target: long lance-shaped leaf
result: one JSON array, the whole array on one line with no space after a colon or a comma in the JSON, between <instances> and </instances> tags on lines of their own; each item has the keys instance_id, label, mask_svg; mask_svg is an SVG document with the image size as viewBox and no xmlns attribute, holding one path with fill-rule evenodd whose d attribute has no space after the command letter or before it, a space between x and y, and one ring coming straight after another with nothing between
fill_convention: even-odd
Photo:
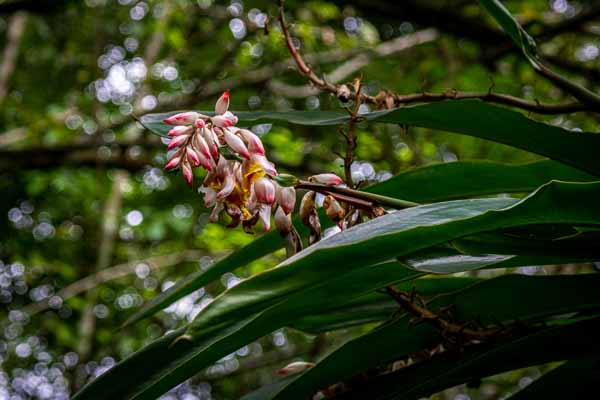
<instances>
[{"instance_id":1,"label":"long lance-shaped leaf","mask_svg":"<svg viewBox=\"0 0 600 400\"><path fill-rule=\"evenodd\" d=\"M316 309L325 310L353 297L360 297L375 289L392 283L414 278L423 274L406 268L397 262L391 262L359 269L352 274L344 276L316 287L306 297L302 294L288 297L282 303L255 314L249 314L232 324L224 324L213 329L211 335L205 335L204 339L192 342L182 339L173 347L174 338L173 334L161 339L135 353L82 389L74 398L79 399L91 399L120 398L124 399L141 398L154 399L173 386L173 382L177 382L254 340L276 329L289 324L301 316ZM138 370L144 372L140 375L129 373ZM181 330L176 333L181 336Z\"/></svg>"},{"instance_id":2,"label":"long lance-shaped leaf","mask_svg":"<svg viewBox=\"0 0 600 400\"><path fill-rule=\"evenodd\" d=\"M545 374L523 389L509 398L512 400L545 400L555 398L559 398L566 399L571 398L575 399L588 397L590 393L595 392L600 381L600 356L588 354L584 357L566 362L560 366ZM590 332L585 332L584 337L590 337ZM577 337L576 341L581 340Z\"/></svg>"},{"instance_id":3,"label":"long lance-shaped leaf","mask_svg":"<svg viewBox=\"0 0 600 400\"><path fill-rule=\"evenodd\" d=\"M541 75L545 77L572 95L583 103L587 104L599 109L600 105L600 96L551 70L542 62L538 55L534 39L526 32L503 4L498 0L480 0L480 3L497 22L513 41L521 50L534 69Z\"/></svg>"},{"instance_id":4,"label":"long lance-shaped leaf","mask_svg":"<svg viewBox=\"0 0 600 400\"><path fill-rule=\"evenodd\" d=\"M434 164L410 170L366 189L371 192L388 196L401 198L420 203L426 203L503 193L528 193L551 180L574 181L596 181L597 177L557 162L550 160L543 160L530 163L513 165L483 160L471 160L448 163Z\"/></svg>"},{"instance_id":5,"label":"long lance-shaped leaf","mask_svg":"<svg viewBox=\"0 0 600 400\"><path fill-rule=\"evenodd\" d=\"M524 266L590 262L600 259L600 250L596 248L593 256L582 256L580 247L570 248L562 248L555 254L545 254L540 251L532 252L531 248L527 246L524 250L517 247L512 256L495 254L477 255L467 255L448 247L435 247L400 258L402 264L423 274L447 274L484 269L509 268ZM397 308L397 304L388 295L380 293L370 293L365 296L339 305L338 307L304 317L294 322L293 327L309 332L320 332L373 322L386 320ZM420 295L427 297L432 293L450 292L454 281L456 285L462 285L465 278L454 278L445 279L420 279L415 282L415 288ZM410 291L412 288L399 285L400 290ZM588 246L595 249L595 242L589 242ZM552 246L552 242L547 242L544 247ZM508 247L504 246L501 250L506 251Z\"/></svg>"},{"instance_id":6,"label":"long lance-shaped leaf","mask_svg":"<svg viewBox=\"0 0 600 400\"><path fill-rule=\"evenodd\" d=\"M451 201L401 210L364 223L325 239L284 261L276 268L244 281L217 298L192 323L188 333L193 336L200 335L206 327L263 309L271 305L287 295L306 289L315 284L351 271L357 267L384 261L392 257L404 255L458 238L486 231L537 224L563 223L592 225L600 222L600 215L593 199L600 194L600 183L574 183L551 182L521 201L505 198ZM577 207L564 206L577 203Z\"/></svg>"},{"instance_id":7,"label":"long lance-shaped leaf","mask_svg":"<svg viewBox=\"0 0 600 400\"><path fill-rule=\"evenodd\" d=\"M462 161L421 167L398 175L384 182L368 187L366 191L387 196L403 198L418 202L431 202L499 193L528 192L553 179L572 181L590 181L596 178L578 170L550 160L544 160L520 165L511 165L486 161ZM220 260L207 271L196 271L152 299L126 321L125 326L134 323L161 310L186 295L219 278L222 274L232 271L283 247L284 242L277 233L271 232L261 237L234 253Z\"/></svg>"},{"instance_id":8,"label":"long lance-shaped leaf","mask_svg":"<svg viewBox=\"0 0 600 400\"><path fill-rule=\"evenodd\" d=\"M462 202L451 202L420 207L402 211L368 222L325 240L284 262L277 268L248 279L215 300L190 326L186 335L196 341L207 335L214 335L214 327L226 326L246 316L275 305L287 296L305 294L318 283L329 280L349 272L362 263L373 263L388 257L390 252L397 253L418 249L419 243L425 247L446 241L454 236L460 236L478 231L526 225L533 223L558 223L562 222L589 223L600 217L593 206L563 209L570 216L555 214L547 210L556 210L556 205L579 201L586 192L600 190L600 184L568 184L555 182L547 185L535 194L511 207L506 207L515 201L510 199L485 199ZM192 365L198 367L205 354L200 353L196 358L192 353L188 360L183 360L166 375L152 383L150 393L156 393L157 388L162 390L189 376L193 370Z\"/></svg>"},{"instance_id":9,"label":"long lance-shaped leaf","mask_svg":"<svg viewBox=\"0 0 600 400\"><path fill-rule=\"evenodd\" d=\"M579 184L552 182L516 204L514 199L484 199L447 202L404 210L368 222L326 239L287 260L278 267L244 281L217 298L194 322L186 334L192 340L179 340L173 347L184 346L186 357L180 357L178 351L158 365L144 366L147 372L147 385L139 391L139 398L151 398L189 377L204 367L253 340L279 327L292 323L290 317L303 315L348 299L349 294L362 295L386 283L385 279L365 283L374 271L368 271L362 279L351 279L333 290L321 291L324 286L336 280L342 280L363 266L445 242L452 239L482 231L542 223L568 223L594 225L600 224L600 216L593 200L600 195L600 184ZM102 377L79 398L95 398L91 395L101 388L109 387L129 393L126 386ZM222 332L255 316L248 324L223 336ZM114 373L124 373L131 364L124 362L124 367L117 366ZM577 202L578 207L564 207ZM218 343L214 342L216 335L220 338ZM276 307L284 303L287 307Z\"/></svg>"},{"instance_id":10,"label":"long lance-shaped leaf","mask_svg":"<svg viewBox=\"0 0 600 400\"><path fill-rule=\"evenodd\" d=\"M585 149L586 146L600 146L600 135L589 132L574 132L530 119L518 112L506 108L495 106L476 100L462 100L427 104L411 107L405 107L389 111L371 113L368 117L377 121L418 126L472 136L505 144L545 156L591 173L597 176L600 175L600 161L593 149Z\"/></svg>"},{"instance_id":11,"label":"long lance-shaped leaf","mask_svg":"<svg viewBox=\"0 0 600 400\"><path fill-rule=\"evenodd\" d=\"M600 147L600 135L588 132L574 132L530 119L519 112L472 99L445 101L404 107L392 110L378 111L360 115L364 120L410 125L472 136L505 144L548 157L596 175L600 175L600 162L595 150ZM349 122L349 117L340 112L336 117L329 111L321 117L312 112L311 118L304 118L304 111L282 113L272 112L244 113L239 116L242 121L287 121L300 124L335 125ZM142 120L154 133L163 134L167 125L160 122L170 114L152 114L143 116Z\"/></svg>"},{"instance_id":12,"label":"long lance-shaped leaf","mask_svg":"<svg viewBox=\"0 0 600 400\"><path fill-rule=\"evenodd\" d=\"M371 322L387 320L398 311L398 304L387 295L383 293L373 292L322 312L310 314L295 321L291 327L311 333L327 331ZM477 278L454 277L450 278L423 278L401 283L395 286L400 290L405 291L415 290L422 298L426 298L459 290L478 282Z\"/></svg>"},{"instance_id":13,"label":"long lance-shaped leaf","mask_svg":"<svg viewBox=\"0 0 600 400\"><path fill-rule=\"evenodd\" d=\"M158 295L148 302L139 310L126 320L125 325L130 325L163 309L174 302L187 295L219 278L225 273L246 265L251 262L282 248L286 244L277 232L272 231L255 240L241 249L230 254L217 262L205 271L198 271L193 273Z\"/></svg>"},{"instance_id":14,"label":"long lance-shaped leaf","mask_svg":"<svg viewBox=\"0 0 600 400\"><path fill-rule=\"evenodd\" d=\"M534 321L544 317L582 310L600 309L600 294L595 288L600 282L600 274L568 276L534 276L508 275L492 279L473 285L462 291L437 298L428 304L428 308L436 310L452 304L452 317L459 321L467 321L476 319L487 326L499 323ZM435 344L441 340L438 332L428 324L413 326L409 323L410 316L406 316L391 323L385 324L345 344L322 360L313 368L299 375L272 397L278 399L302 399L327 385L347 379L361 372L404 357Z\"/></svg>"},{"instance_id":15,"label":"long lance-shaped leaf","mask_svg":"<svg viewBox=\"0 0 600 400\"><path fill-rule=\"evenodd\" d=\"M345 396L340 396L340 399L358 399L367 397L374 400L404 399L408 400L426 397L447 388L466 382L476 380L507 371L597 353L600 349L600 344L595 338L600 332L600 317L568 324L556 326L519 337L488 345L480 345L467 350L458 363L455 355L448 353L434 358L426 362L377 378ZM569 392L566 398L581 398L574 393L586 393L576 388L573 392ZM598 367L598 359L596 359L596 379L600 374ZM563 398L553 392L548 398ZM534 397L523 397L529 399Z\"/></svg>"},{"instance_id":16,"label":"long lance-shaped leaf","mask_svg":"<svg viewBox=\"0 0 600 400\"><path fill-rule=\"evenodd\" d=\"M568 248L562 247L554 254L545 254L540 250L554 244L547 241L544 246L536 247L526 246L516 247L513 256L495 254L477 255L467 255L448 247L437 247L428 249L400 258L402 264L423 274L447 274L484 269L511 268L523 266L538 266L588 262L600 260L600 249L596 249L595 242L587 243L588 247L595 250L587 256L581 254L581 247ZM322 313L311 314L296 321L292 326L298 329L314 333L344 328L373 322L386 320L397 308L397 303L390 299L388 295L380 293L369 293L368 295L358 298ZM460 286L462 278L454 278L447 279L422 279L415 281L417 292L422 296L426 297L434 292L450 291L453 280ZM487 249L507 251L507 247L495 248L487 246ZM409 291L412 289L399 286L401 290ZM586 248L583 253L590 252Z\"/></svg>"},{"instance_id":17,"label":"long lance-shaped leaf","mask_svg":"<svg viewBox=\"0 0 600 400\"><path fill-rule=\"evenodd\" d=\"M519 232L520 236L499 233L485 234L459 239L452 241L452 245L461 252L468 254L510 254L530 257L533 264L541 265L546 264L561 264L561 258L569 258L576 262L596 261L600 259L600 250L594 244L600 240L600 235L596 232L586 232L577 234L569 238L550 240L541 240L534 237L536 229Z\"/></svg>"}]
</instances>

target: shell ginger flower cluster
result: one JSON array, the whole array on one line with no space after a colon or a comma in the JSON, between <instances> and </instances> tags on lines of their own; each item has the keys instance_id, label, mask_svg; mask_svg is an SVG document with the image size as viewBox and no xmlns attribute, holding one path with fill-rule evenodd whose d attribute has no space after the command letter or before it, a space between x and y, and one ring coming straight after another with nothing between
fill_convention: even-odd
<instances>
[{"instance_id":1,"label":"shell ginger flower cluster","mask_svg":"<svg viewBox=\"0 0 600 400\"><path fill-rule=\"evenodd\" d=\"M191 187L193 183L193 168L203 167L207 172L199 191L203 193L205 205L213 208L210 218L211 223L217 221L223 210L232 218L229 226L234 227L241 223L246 231L252 231L252 227L260 220L266 231L270 229L271 212L275 209L275 222L282 235L292 229L291 213L294 209L296 196L294 187L281 187L272 179L278 174L274 165L265 157L265 150L259 137L249 130L236 127L238 119L229 109L229 92L227 91L217 100L215 108L215 116L210 117L196 112L185 112L174 115L164 120L166 124L174 126L167 134L172 138L167 147L174 150L169 156L165 169L170 170L179 168L185 180Z\"/></svg>"}]
</instances>

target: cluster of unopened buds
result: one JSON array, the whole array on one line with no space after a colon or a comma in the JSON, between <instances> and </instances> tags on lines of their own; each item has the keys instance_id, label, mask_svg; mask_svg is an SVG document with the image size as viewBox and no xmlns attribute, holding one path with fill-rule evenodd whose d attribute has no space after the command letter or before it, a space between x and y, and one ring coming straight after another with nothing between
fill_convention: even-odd
<instances>
[{"instance_id":1,"label":"cluster of unopened buds","mask_svg":"<svg viewBox=\"0 0 600 400\"><path fill-rule=\"evenodd\" d=\"M167 170L180 169L185 180L191 188L193 184L193 168L203 167L207 172L199 191L203 193L205 206L213 208L209 218L210 222L216 222L223 210L231 217L231 223L227 226L234 227L241 223L245 230L250 232L260 219L266 231L270 229L271 213L275 210L274 220L278 230L285 236L292 230L292 216L296 200L295 187L279 185L276 180L278 173L274 164L267 159L261 139L250 130L236 127L238 118L229 110L229 92L225 91L215 104L215 116L209 116L194 112L185 112L176 114L165 119L165 123L174 126L167 134L172 138L166 147L171 151L165 166ZM334 185L342 183L341 179L333 174L321 174L310 177L313 181L325 184Z\"/></svg>"}]
</instances>

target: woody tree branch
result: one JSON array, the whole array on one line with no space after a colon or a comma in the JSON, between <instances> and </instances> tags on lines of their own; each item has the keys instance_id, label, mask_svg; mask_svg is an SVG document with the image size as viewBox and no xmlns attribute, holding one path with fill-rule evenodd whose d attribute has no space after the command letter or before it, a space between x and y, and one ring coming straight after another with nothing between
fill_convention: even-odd
<instances>
[{"instance_id":1,"label":"woody tree branch","mask_svg":"<svg viewBox=\"0 0 600 400\"><path fill-rule=\"evenodd\" d=\"M506 105L541 114L558 114L593 110L589 105L578 102L570 102L558 104L545 104L538 102L531 102L511 95L491 93L491 90L485 93L471 92L463 92L453 90L442 93L424 93L404 95L393 93L389 91L381 91L377 96L361 95L361 100L366 103L374 105L379 108L393 108L405 104L463 99L477 99L488 102ZM336 85L317 75L298 51L295 46L285 17L284 2L280 0L279 21L288 50L300 73L308 79L310 83L322 91L328 92L334 95L344 102L348 100L356 100L356 93L348 93L342 85Z\"/></svg>"}]
</instances>

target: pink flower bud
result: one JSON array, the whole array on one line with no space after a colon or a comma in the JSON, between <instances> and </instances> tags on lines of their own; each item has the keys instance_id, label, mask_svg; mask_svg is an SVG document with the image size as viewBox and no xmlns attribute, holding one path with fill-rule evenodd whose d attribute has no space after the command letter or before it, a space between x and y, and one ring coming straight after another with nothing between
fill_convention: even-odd
<instances>
[{"instance_id":1,"label":"pink flower bud","mask_svg":"<svg viewBox=\"0 0 600 400\"><path fill-rule=\"evenodd\" d=\"M282 376L287 376L299 373L315 366L315 364L310 362L296 361L298 362L293 362L282 368L277 371L278 374Z\"/></svg>"},{"instance_id":2,"label":"pink flower bud","mask_svg":"<svg viewBox=\"0 0 600 400\"><path fill-rule=\"evenodd\" d=\"M274 218L276 228L281 234L285 236L290 232L292 227L292 223L291 214L286 214L280 205L276 210Z\"/></svg>"},{"instance_id":3,"label":"pink flower bud","mask_svg":"<svg viewBox=\"0 0 600 400\"><path fill-rule=\"evenodd\" d=\"M212 171L215 166L214 161L210 158L205 157L203 154L199 153L198 153L200 164L203 167L208 171Z\"/></svg>"},{"instance_id":4,"label":"pink flower bud","mask_svg":"<svg viewBox=\"0 0 600 400\"><path fill-rule=\"evenodd\" d=\"M278 187L276 194L277 202L286 214L290 214L294 210L296 199L296 193L294 187Z\"/></svg>"},{"instance_id":5,"label":"pink flower bud","mask_svg":"<svg viewBox=\"0 0 600 400\"><path fill-rule=\"evenodd\" d=\"M252 132L248 130L244 129L240 129L239 132L242 137L247 143L249 152L253 154L257 154L263 156L265 155L265 150L263 146L262 142L259 137Z\"/></svg>"},{"instance_id":6,"label":"pink flower bud","mask_svg":"<svg viewBox=\"0 0 600 400\"><path fill-rule=\"evenodd\" d=\"M219 155L219 142L217 136L213 130L205 127L203 128L201 133L207 144L209 148L211 156L216 160L218 159Z\"/></svg>"},{"instance_id":7,"label":"pink flower bud","mask_svg":"<svg viewBox=\"0 0 600 400\"><path fill-rule=\"evenodd\" d=\"M186 112L182 113L179 113L165 119L164 122L170 125L190 125L194 123L199 116L199 114L195 112Z\"/></svg>"},{"instance_id":8,"label":"pink flower bud","mask_svg":"<svg viewBox=\"0 0 600 400\"><path fill-rule=\"evenodd\" d=\"M170 170L175 168L178 167L181 160L181 156L174 156L176 157L172 157L167 163L164 168L167 170Z\"/></svg>"},{"instance_id":9,"label":"pink flower bud","mask_svg":"<svg viewBox=\"0 0 600 400\"><path fill-rule=\"evenodd\" d=\"M234 125L237 124L239 118L229 111L226 111L222 116L229 121Z\"/></svg>"},{"instance_id":10,"label":"pink flower bud","mask_svg":"<svg viewBox=\"0 0 600 400\"><path fill-rule=\"evenodd\" d=\"M256 196L258 202L268 204L272 204L275 199L275 188L273 184L270 179L264 177L257 180L254 184L254 192Z\"/></svg>"},{"instance_id":11,"label":"pink flower bud","mask_svg":"<svg viewBox=\"0 0 600 400\"><path fill-rule=\"evenodd\" d=\"M213 123L216 127L230 127L234 125L234 124L231 120L226 118L227 117L220 115L218 115L211 118L211 119Z\"/></svg>"},{"instance_id":12,"label":"pink flower bud","mask_svg":"<svg viewBox=\"0 0 600 400\"><path fill-rule=\"evenodd\" d=\"M229 99L230 95L228 90L227 89L217 101L215 107L215 112L218 114L223 114L228 110L229 104Z\"/></svg>"},{"instance_id":13,"label":"pink flower bud","mask_svg":"<svg viewBox=\"0 0 600 400\"><path fill-rule=\"evenodd\" d=\"M243 142L241 138L234 134L228 129L223 129L225 141L231 149L235 152L239 154L246 159L250 159L250 154L247 148Z\"/></svg>"},{"instance_id":14,"label":"pink flower bud","mask_svg":"<svg viewBox=\"0 0 600 400\"><path fill-rule=\"evenodd\" d=\"M168 149L172 149L172 148L180 146L186 142L190 136L191 135L179 135L181 136L177 136L171 140L167 146Z\"/></svg>"},{"instance_id":15,"label":"pink flower bud","mask_svg":"<svg viewBox=\"0 0 600 400\"><path fill-rule=\"evenodd\" d=\"M208 145L204 138L203 138L201 134L197 133L193 136L192 142L193 146L203 155L207 158L212 158Z\"/></svg>"},{"instance_id":16,"label":"pink flower bud","mask_svg":"<svg viewBox=\"0 0 600 400\"><path fill-rule=\"evenodd\" d=\"M190 147L187 147L186 150L187 157L189 161L192 166L196 166L200 165L200 156L197 152L197 151Z\"/></svg>"},{"instance_id":17,"label":"pink flower bud","mask_svg":"<svg viewBox=\"0 0 600 400\"><path fill-rule=\"evenodd\" d=\"M192 187L193 181L193 174L192 169L189 163L185 159L181 164L183 177L190 187Z\"/></svg>"},{"instance_id":18,"label":"pink flower bud","mask_svg":"<svg viewBox=\"0 0 600 400\"><path fill-rule=\"evenodd\" d=\"M192 130L192 127L180 125L181 126L176 126L171 129L168 133L168 136L173 137L179 136L185 134L190 134Z\"/></svg>"},{"instance_id":19,"label":"pink flower bud","mask_svg":"<svg viewBox=\"0 0 600 400\"><path fill-rule=\"evenodd\" d=\"M194 126L197 128L203 128L205 125L205 121L203 119L199 118L195 121Z\"/></svg>"},{"instance_id":20,"label":"pink flower bud","mask_svg":"<svg viewBox=\"0 0 600 400\"><path fill-rule=\"evenodd\" d=\"M314 182L315 182L327 185L335 185L342 184L343 182L342 178L341 178L335 174L331 173L324 173L322 174L314 175L310 177L309 176L309 181Z\"/></svg>"},{"instance_id":21,"label":"pink flower bud","mask_svg":"<svg viewBox=\"0 0 600 400\"><path fill-rule=\"evenodd\" d=\"M263 205L260 210L259 213L259 218L261 221L263 225L265 231L269 231L270 227L271 205Z\"/></svg>"},{"instance_id":22,"label":"pink flower bud","mask_svg":"<svg viewBox=\"0 0 600 400\"><path fill-rule=\"evenodd\" d=\"M202 186L197 190L205 195L203 196L204 200L205 207L211 207L215 205L217 200L217 195L216 191L211 188L203 186Z\"/></svg>"}]
</instances>

